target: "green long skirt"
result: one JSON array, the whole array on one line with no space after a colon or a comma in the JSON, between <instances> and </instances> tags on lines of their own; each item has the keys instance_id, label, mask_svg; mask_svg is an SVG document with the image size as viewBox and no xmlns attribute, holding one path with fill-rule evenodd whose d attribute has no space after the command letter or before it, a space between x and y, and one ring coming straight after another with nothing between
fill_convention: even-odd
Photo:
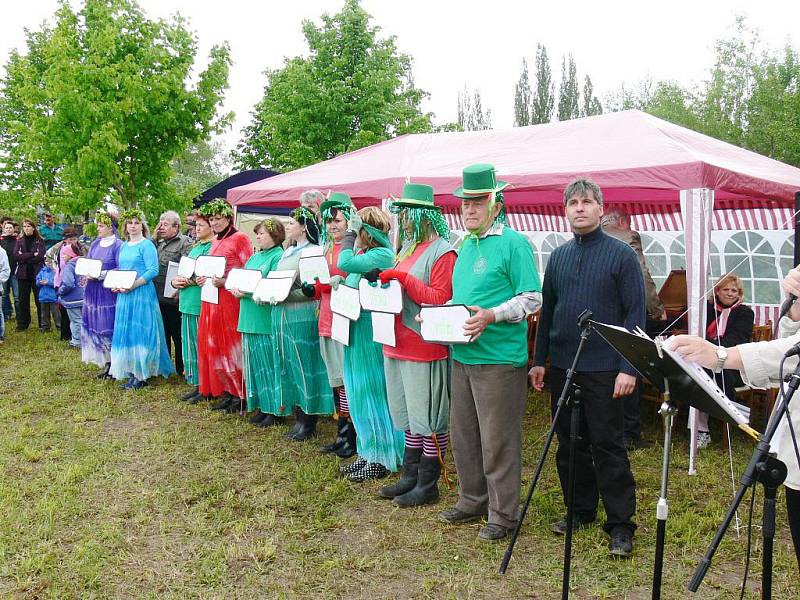
<instances>
[{"instance_id":1,"label":"green long skirt","mask_svg":"<svg viewBox=\"0 0 800 600\"><path fill-rule=\"evenodd\" d=\"M243 357L243 368L245 383L245 391L248 411L252 411L257 408L263 412L269 412L272 406L271 399L274 394L274 384L275 378L273 356L273 338L271 334L264 334L242 333Z\"/></svg>"},{"instance_id":2,"label":"green long skirt","mask_svg":"<svg viewBox=\"0 0 800 600\"><path fill-rule=\"evenodd\" d=\"M272 319L273 357L275 378L274 383L274 391L271 397L265 401L267 410L261 408L262 412L277 415L288 415L297 406L307 414L330 415L334 412L333 394L328 381L327 371L320 352L316 302L292 302L277 305L273 310Z\"/></svg>"},{"instance_id":3,"label":"green long skirt","mask_svg":"<svg viewBox=\"0 0 800 600\"><path fill-rule=\"evenodd\" d=\"M184 374L187 383L194 386L198 386L199 382L197 362L198 364L197 343L198 315L183 313L181 315L181 337L182 353L184 364Z\"/></svg>"}]
</instances>

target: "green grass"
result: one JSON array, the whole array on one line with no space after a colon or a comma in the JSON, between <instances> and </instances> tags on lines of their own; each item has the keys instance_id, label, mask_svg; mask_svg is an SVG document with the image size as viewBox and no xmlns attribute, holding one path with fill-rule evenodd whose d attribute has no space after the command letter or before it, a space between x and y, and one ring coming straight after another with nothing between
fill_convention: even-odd
<instances>
[{"instance_id":1,"label":"green grass","mask_svg":"<svg viewBox=\"0 0 800 600\"><path fill-rule=\"evenodd\" d=\"M15 598L558 598L564 541L549 534L548 524L562 515L561 497L551 454L506 576L496 574L506 545L488 545L477 540L478 524L450 528L436 520L437 511L454 503L455 494L443 487L440 505L402 511L375 496L385 481L354 485L337 478L338 460L320 455L315 442L299 443L284 440L285 428L255 429L239 417L216 415L203 405L189 406L176 400L184 385L155 384L139 392L122 392L117 383L94 380L95 372L52 334L15 333L13 320L0 356L3 387L0 416L0 596ZM664 599L693 597L685 589L732 496L727 453L717 444L700 455L698 476L689 477L685 434L676 426L664 577ZM632 453L638 504L635 558L621 563L607 557L607 538L598 527L575 535L572 584L573 598L649 598L655 538L655 506L659 488L661 448L657 446ZM698 598L736 598L743 570L746 535L727 534ZM800 594L781 492L776 546L774 598L793 598ZM548 422L545 399L532 395L525 424L525 487L541 450ZM760 530L755 530L748 598L757 598L760 572ZM754 446L735 434L734 461L737 479ZM660 422L653 412L645 418L648 438L661 438ZM333 422L322 425L322 440L332 437ZM760 523L760 492L754 520Z\"/></svg>"}]
</instances>

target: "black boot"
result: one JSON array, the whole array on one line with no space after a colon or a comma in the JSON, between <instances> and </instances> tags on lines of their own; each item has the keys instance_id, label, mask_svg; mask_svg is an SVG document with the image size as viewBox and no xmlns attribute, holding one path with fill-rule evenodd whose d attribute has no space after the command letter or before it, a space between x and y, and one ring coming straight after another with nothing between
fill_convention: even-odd
<instances>
[{"instance_id":1,"label":"black boot","mask_svg":"<svg viewBox=\"0 0 800 600\"><path fill-rule=\"evenodd\" d=\"M262 427L264 428L273 426L283 424L285 420L285 418L281 416L277 416L270 414L265 414L264 418L255 424L258 427Z\"/></svg>"},{"instance_id":2,"label":"black boot","mask_svg":"<svg viewBox=\"0 0 800 600\"><path fill-rule=\"evenodd\" d=\"M337 436L334 442L321 447L319 451L326 454L328 453L332 453L338 450L341 446L345 444L347 440L347 431L348 427L352 427L352 424L344 417L340 415L337 421Z\"/></svg>"},{"instance_id":3,"label":"black boot","mask_svg":"<svg viewBox=\"0 0 800 600\"><path fill-rule=\"evenodd\" d=\"M200 396L198 387L195 387L188 392L180 396L180 400L185 401L187 401L191 399L196 396Z\"/></svg>"},{"instance_id":4,"label":"black boot","mask_svg":"<svg viewBox=\"0 0 800 600\"><path fill-rule=\"evenodd\" d=\"M96 375L96 378L102 380L106 379L110 379L111 377L110 372L109 374L111 364L110 362L106 362L105 365L104 369Z\"/></svg>"},{"instance_id":5,"label":"black boot","mask_svg":"<svg viewBox=\"0 0 800 600\"><path fill-rule=\"evenodd\" d=\"M241 399L235 396L229 394L230 400L230 404L224 409L227 414L232 414L243 411L243 403Z\"/></svg>"},{"instance_id":6,"label":"black boot","mask_svg":"<svg viewBox=\"0 0 800 600\"><path fill-rule=\"evenodd\" d=\"M404 450L403 469L400 479L393 484L383 487L379 490L379 494L382 498L391 499L410 491L414 488L417 482L418 474L418 469L422 454L422 448L409 448L407 445Z\"/></svg>"},{"instance_id":7,"label":"black boot","mask_svg":"<svg viewBox=\"0 0 800 600\"><path fill-rule=\"evenodd\" d=\"M233 399L228 393L224 393L217 402L211 405L211 410L228 410L232 403Z\"/></svg>"},{"instance_id":8,"label":"black boot","mask_svg":"<svg viewBox=\"0 0 800 600\"><path fill-rule=\"evenodd\" d=\"M393 504L400 507L409 507L435 503L439 501L438 481L441 474L441 464L438 457L422 456L419 464L417 482L414 488L404 494L394 497Z\"/></svg>"},{"instance_id":9,"label":"black boot","mask_svg":"<svg viewBox=\"0 0 800 600\"><path fill-rule=\"evenodd\" d=\"M295 441L303 441L316 436L316 426L318 418L318 415L312 415L303 413L303 417L302 421L303 425L301 429L297 433L289 438Z\"/></svg>"},{"instance_id":10,"label":"black boot","mask_svg":"<svg viewBox=\"0 0 800 600\"><path fill-rule=\"evenodd\" d=\"M306 414L299 408L295 408L294 412L295 418L295 424L286 435L286 437L291 439L295 435L303 428L303 420Z\"/></svg>"},{"instance_id":11,"label":"black boot","mask_svg":"<svg viewBox=\"0 0 800 600\"><path fill-rule=\"evenodd\" d=\"M350 458L356 454L356 442L357 436L355 426L351 419L347 419L349 425L346 431L346 439L345 443L333 452L336 456L342 459Z\"/></svg>"},{"instance_id":12,"label":"black boot","mask_svg":"<svg viewBox=\"0 0 800 600\"><path fill-rule=\"evenodd\" d=\"M266 418L267 414L260 411L260 409L256 409L253 415L249 419L249 423L256 425L265 418Z\"/></svg>"}]
</instances>

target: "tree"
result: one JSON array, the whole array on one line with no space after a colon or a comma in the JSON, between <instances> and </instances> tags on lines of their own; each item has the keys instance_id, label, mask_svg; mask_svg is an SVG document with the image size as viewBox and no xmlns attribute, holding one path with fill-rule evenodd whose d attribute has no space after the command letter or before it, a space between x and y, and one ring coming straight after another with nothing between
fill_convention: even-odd
<instances>
[{"instance_id":1,"label":"tree","mask_svg":"<svg viewBox=\"0 0 800 600\"><path fill-rule=\"evenodd\" d=\"M589 116L600 115L603 111L602 106L598 98L594 95L593 84L588 74L585 77L582 98L581 116Z\"/></svg>"},{"instance_id":2,"label":"tree","mask_svg":"<svg viewBox=\"0 0 800 600\"><path fill-rule=\"evenodd\" d=\"M514 110L514 122L515 126L526 126L531 124L532 93L529 80L527 61L523 57L521 75L515 87Z\"/></svg>"},{"instance_id":3,"label":"tree","mask_svg":"<svg viewBox=\"0 0 800 600\"><path fill-rule=\"evenodd\" d=\"M457 121L462 131L478 131L491 129L491 110L487 109L484 113L480 92L476 89L472 95L466 86L458 95L458 104Z\"/></svg>"},{"instance_id":4,"label":"tree","mask_svg":"<svg viewBox=\"0 0 800 600\"><path fill-rule=\"evenodd\" d=\"M132 0L86 0L81 12L75 13L65 1L56 12L56 23L42 52L44 70L41 82L41 104L49 109L34 111L20 139L25 151L40 146L44 163L58 166L58 178L67 192L58 199L56 209L72 215L95 209L108 200L123 207L138 206L151 216L167 208L183 209L170 182L170 162L190 143L207 137L226 121L226 117L214 120L227 82L230 61L228 45L212 47L207 68L196 76L195 88L187 87L193 72L197 44L180 17L169 22L148 20ZM25 99L28 108L39 107L31 93Z\"/></svg>"},{"instance_id":5,"label":"tree","mask_svg":"<svg viewBox=\"0 0 800 600\"><path fill-rule=\"evenodd\" d=\"M567 57L562 58L562 65L561 82L559 88L559 96L557 117L559 121L574 119L580 117L579 98L579 92L575 62L571 54Z\"/></svg>"},{"instance_id":6,"label":"tree","mask_svg":"<svg viewBox=\"0 0 800 600\"><path fill-rule=\"evenodd\" d=\"M189 203L201 193L227 177L230 170L225 161L222 142L201 140L190 144L183 153L174 159L171 164L173 175L170 182L182 203Z\"/></svg>"},{"instance_id":7,"label":"tree","mask_svg":"<svg viewBox=\"0 0 800 600\"><path fill-rule=\"evenodd\" d=\"M303 24L303 31L309 50L308 57L288 58L282 68L266 72L267 81L263 97L253 110L251 122L245 129L233 157L239 168L266 167L284 171L301 167L402 134L431 131L431 115L422 113L420 106L426 93L414 86L410 57L397 51L394 37L378 38L379 28L370 24L371 17L361 7L358 0L346 0L341 12L331 16L323 14L321 28L306 20Z\"/></svg>"},{"instance_id":8,"label":"tree","mask_svg":"<svg viewBox=\"0 0 800 600\"><path fill-rule=\"evenodd\" d=\"M533 98L531 112L531 124L549 123L552 119L554 106L554 84L552 80L551 68L546 49L543 45L537 43L537 49L535 61L536 71L536 94Z\"/></svg>"}]
</instances>

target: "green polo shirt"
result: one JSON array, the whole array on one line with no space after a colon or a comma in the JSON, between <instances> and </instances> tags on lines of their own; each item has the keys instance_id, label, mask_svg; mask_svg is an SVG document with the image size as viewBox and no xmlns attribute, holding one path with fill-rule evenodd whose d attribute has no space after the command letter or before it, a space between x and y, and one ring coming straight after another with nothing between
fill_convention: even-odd
<instances>
[{"instance_id":1,"label":"green polo shirt","mask_svg":"<svg viewBox=\"0 0 800 600\"><path fill-rule=\"evenodd\" d=\"M477 239L467 237L460 248L453 272L453 304L475 305L486 309L495 307L524 292L541 292L541 284L531 246L525 237L507 227L502 227L498 233L496 226L487 236ZM452 345L452 358L464 364L510 364L516 367L526 366L528 358L527 335L527 320L516 323L503 322L490 324L475 342Z\"/></svg>"},{"instance_id":2,"label":"green polo shirt","mask_svg":"<svg viewBox=\"0 0 800 600\"><path fill-rule=\"evenodd\" d=\"M238 331L243 333L260 334L266 334L270 332L273 306L267 305L257 305L250 296L246 295L240 299L240 306ZM276 269L284 250L280 245L275 247L255 253L245 264L246 269L260 270L265 278L269 272Z\"/></svg>"},{"instance_id":3,"label":"green polo shirt","mask_svg":"<svg viewBox=\"0 0 800 600\"><path fill-rule=\"evenodd\" d=\"M193 284L179 291L179 312L199 316L201 309L201 288ZM208 254L211 247L211 241L195 244L189 252L188 257L195 259L200 256Z\"/></svg>"}]
</instances>

